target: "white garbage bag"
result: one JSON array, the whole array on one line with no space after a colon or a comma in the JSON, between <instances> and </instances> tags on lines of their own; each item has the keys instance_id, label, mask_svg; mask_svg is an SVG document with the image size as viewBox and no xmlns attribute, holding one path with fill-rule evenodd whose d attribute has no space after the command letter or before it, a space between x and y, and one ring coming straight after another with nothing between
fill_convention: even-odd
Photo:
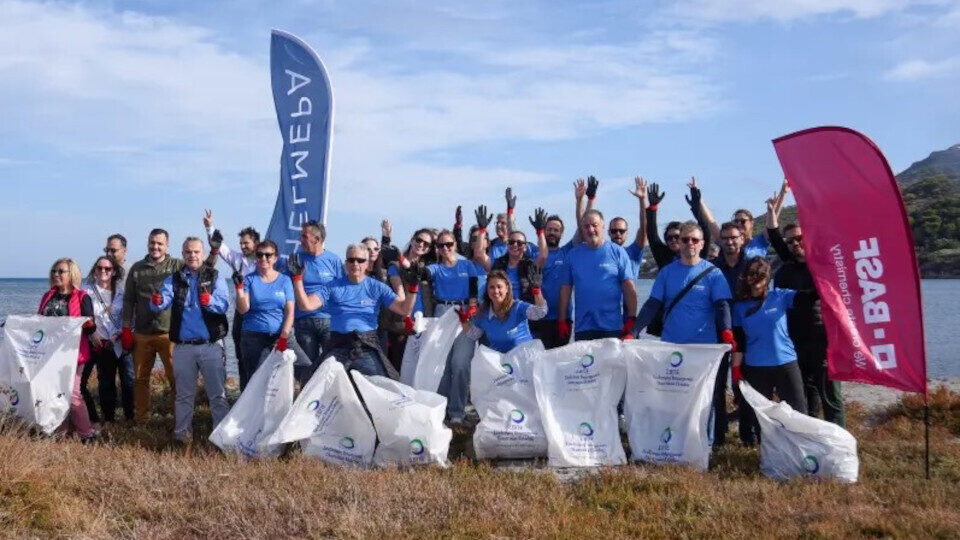
<instances>
[{"instance_id":1,"label":"white garbage bag","mask_svg":"<svg viewBox=\"0 0 960 540\"><path fill-rule=\"evenodd\" d=\"M431 317L423 317L421 312L417 312L414 317L414 328L415 334L407 336L405 343L400 372L400 381L408 385L412 385L416 371L421 348L426 330L435 324L438 319Z\"/></svg>"},{"instance_id":2,"label":"white garbage bag","mask_svg":"<svg viewBox=\"0 0 960 540\"><path fill-rule=\"evenodd\" d=\"M3 332L4 339L0 345L0 414L8 414L19 417L28 425L36 425L46 434L52 434L68 416L76 373L82 326L89 318L83 317L50 317L37 315L25 316L12 315L7 317Z\"/></svg>"},{"instance_id":3,"label":"white garbage bag","mask_svg":"<svg viewBox=\"0 0 960 540\"><path fill-rule=\"evenodd\" d=\"M271 437L289 411L293 400L294 364L297 356L291 349L281 353L273 349L251 377L242 393L229 412L214 429L209 437L211 442L225 452L236 453L248 458L255 458L277 456L282 450L282 444L268 442Z\"/></svg>"},{"instance_id":4,"label":"white garbage bag","mask_svg":"<svg viewBox=\"0 0 960 540\"><path fill-rule=\"evenodd\" d=\"M437 391L447 363L447 358L452 348L455 339L463 330L456 310L450 309L440 317L423 332L420 341L420 346L412 386L417 389L432 392Z\"/></svg>"},{"instance_id":5,"label":"white garbage bag","mask_svg":"<svg viewBox=\"0 0 960 540\"><path fill-rule=\"evenodd\" d=\"M544 352L534 366L534 384L536 396L547 437L549 462L554 466L590 466L623 464L626 459L619 432L617 406L625 388L626 370L622 357L622 349L620 339L607 339L578 342Z\"/></svg>"},{"instance_id":6,"label":"white garbage bag","mask_svg":"<svg viewBox=\"0 0 960 540\"><path fill-rule=\"evenodd\" d=\"M315 457L325 462L342 465L365 467L371 464L376 443L376 432L342 364L331 356L321 364L298 396L291 409L285 417L271 439L275 444L300 441L304 455Z\"/></svg>"},{"instance_id":7,"label":"white garbage bag","mask_svg":"<svg viewBox=\"0 0 960 540\"><path fill-rule=\"evenodd\" d=\"M381 466L389 464L408 465L433 463L445 466L453 432L443 425L447 399L433 392L416 389L385 377L377 376L365 376L352 369L351 375L372 417L379 443L374 454L374 463Z\"/></svg>"},{"instance_id":8,"label":"white garbage bag","mask_svg":"<svg viewBox=\"0 0 960 540\"><path fill-rule=\"evenodd\" d=\"M547 456L547 438L540 415L533 383L533 365L542 360L544 348L540 340L533 340L518 346L504 355L481 344L471 363L470 392L481 422L476 426L473 438L475 452L477 459L506 458L529 458Z\"/></svg>"},{"instance_id":9,"label":"white garbage bag","mask_svg":"<svg viewBox=\"0 0 960 540\"><path fill-rule=\"evenodd\" d=\"M744 398L755 411L761 431L760 464L761 473L773 479L784 481L797 476L810 476L822 478L834 478L842 482L853 483L857 482L859 465L856 440L848 431L832 423L808 416L792 409L786 402L776 403L766 398L754 389L745 381L741 381L740 388Z\"/></svg>"},{"instance_id":10,"label":"white garbage bag","mask_svg":"<svg viewBox=\"0 0 960 540\"><path fill-rule=\"evenodd\" d=\"M713 393L718 369L724 354L729 350L729 345L685 345L645 340L624 342L624 349L627 366L627 379L624 408L632 459L658 463L687 463L700 470L708 469L712 443L711 420Z\"/></svg>"}]
</instances>

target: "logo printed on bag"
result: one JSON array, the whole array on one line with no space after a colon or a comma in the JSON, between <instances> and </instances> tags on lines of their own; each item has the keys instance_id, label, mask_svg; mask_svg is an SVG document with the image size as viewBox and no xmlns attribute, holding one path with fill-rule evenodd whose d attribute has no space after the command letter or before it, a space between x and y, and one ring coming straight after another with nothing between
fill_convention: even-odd
<instances>
[{"instance_id":1,"label":"logo printed on bag","mask_svg":"<svg viewBox=\"0 0 960 540\"><path fill-rule=\"evenodd\" d=\"M772 418L771 419L779 428L786 429L786 427L783 422L778 419Z\"/></svg>"},{"instance_id":2,"label":"logo printed on bag","mask_svg":"<svg viewBox=\"0 0 960 540\"><path fill-rule=\"evenodd\" d=\"M340 439L339 444L343 447L347 449L353 449L355 446L355 442L353 438L349 437L344 437Z\"/></svg>"},{"instance_id":3,"label":"logo printed on bag","mask_svg":"<svg viewBox=\"0 0 960 540\"><path fill-rule=\"evenodd\" d=\"M580 364L583 369L589 369L595 362L595 356L587 354L580 358Z\"/></svg>"},{"instance_id":4,"label":"logo printed on bag","mask_svg":"<svg viewBox=\"0 0 960 540\"><path fill-rule=\"evenodd\" d=\"M320 400L314 400L309 403L307 407L309 411L316 411L321 408L321 404Z\"/></svg>"},{"instance_id":5,"label":"logo printed on bag","mask_svg":"<svg viewBox=\"0 0 960 540\"><path fill-rule=\"evenodd\" d=\"M581 436L588 437L592 437L594 434L594 430L590 423L586 422L582 422L578 427L578 431Z\"/></svg>"},{"instance_id":6,"label":"logo printed on bag","mask_svg":"<svg viewBox=\"0 0 960 540\"><path fill-rule=\"evenodd\" d=\"M523 423L525 419L525 415L522 411L518 409L514 409L510 414L510 419L513 423L518 424Z\"/></svg>"},{"instance_id":7,"label":"logo printed on bag","mask_svg":"<svg viewBox=\"0 0 960 540\"><path fill-rule=\"evenodd\" d=\"M670 427L666 427L661 434L660 439L663 444L669 444L672 438L672 431Z\"/></svg>"},{"instance_id":8,"label":"logo printed on bag","mask_svg":"<svg viewBox=\"0 0 960 540\"><path fill-rule=\"evenodd\" d=\"M18 391L10 385L4 384L0 386L0 399L5 398L8 406L7 409L9 413L16 413L16 407L20 401ZM0 412L2 412L1 408Z\"/></svg>"},{"instance_id":9,"label":"logo printed on bag","mask_svg":"<svg viewBox=\"0 0 960 540\"><path fill-rule=\"evenodd\" d=\"M677 351L670 354L669 361L670 367L677 368L683 363L683 356L681 352Z\"/></svg>"},{"instance_id":10,"label":"logo printed on bag","mask_svg":"<svg viewBox=\"0 0 960 540\"><path fill-rule=\"evenodd\" d=\"M504 373L508 375L512 375L514 373L514 369L512 365L507 362L503 362L502 364L501 362L501 369Z\"/></svg>"},{"instance_id":11,"label":"logo printed on bag","mask_svg":"<svg viewBox=\"0 0 960 540\"><path fill-rule=\"evenodd\" d=\"M819 471L820 467L819 461L815 456L811 455L804 456L804 468L807 472L811 474L815 474Z\"/></svg>"},{"instance_id":12,"label":"logo printed on bag","mask_svg":"<svg viewBox=\"0 0 960 540\"><path fill-rule=\"evenodd\" d=\"M35 331L32 337L31 341L34 346L38 346L43 340L45 335L42 329Z\"/></svg>"},{"instance_id":13,"label":"logo printed on bag","mask_svg":"<svg viewBox=\"0 0 960 540\"><path fill-rule=\"evenodd\" d=\"M423 442L419 438L415 438L410 443L410 449L412 455L418 456L424 453L425 449Z\"/></svg>"}]
</instances>

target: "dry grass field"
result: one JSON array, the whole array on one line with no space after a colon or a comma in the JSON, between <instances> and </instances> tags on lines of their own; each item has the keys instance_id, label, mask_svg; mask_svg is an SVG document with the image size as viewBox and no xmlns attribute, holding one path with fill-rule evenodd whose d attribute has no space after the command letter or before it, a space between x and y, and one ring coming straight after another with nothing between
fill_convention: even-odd
<instances>
[{"instance_id":1,"label":"dry grass field","mask_svg":"<svg viewBox=\"0 0 960 540\"><path fill-rule=\"evenodd\" d=\"M781 485L766 479L758 472L758 451L731 443L713 457L710 472L700 473L681 467L633 465L559 477L541 464L527 470L503 469L462 457L466 433L455 439L451 467L410 470L350 470L327 466L292 451L277 461L245 462L220 454L203 440L183 449L169 446L170 417L167 402L156 394L152 421L147 426L113 425L102 443L87 446L73 440L32 436L8 424L0 434L0 535L11 537L136 537L141 538L334 537L379 538L448 537L754 537L960 537L960 395L943 389L933 394L932 480L923 479L922 403L911 397L885 411L868 412L854 404L849 411L851 430L860 442L861 478L856 485L798 480ZM209 415L201 403L197 432L209 433Z\"/></svg>"}]
</instances>

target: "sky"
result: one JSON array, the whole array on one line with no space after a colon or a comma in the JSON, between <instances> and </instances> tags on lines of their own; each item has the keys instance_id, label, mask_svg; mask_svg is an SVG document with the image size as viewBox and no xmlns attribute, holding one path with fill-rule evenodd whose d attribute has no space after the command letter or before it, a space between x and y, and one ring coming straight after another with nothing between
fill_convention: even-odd
<instances>
[{"instance_id":1,"label":"sky","mask_svg":"<svg viewBox=\"0 0 960 540\"><path fill-rule=\"evenodd\" d=\"M111 232L128 236L130 260L145 255L147 231L157 226L170 230L174 253L185 236L202 234L203 209L210 208L230 240L247 224L265 232L277 196L281 142L270 91L269 40L273 27L297 34L325 61L335 93L335 117L328 221L328 248L338 252L366 235L379 236L380 219L391 219L397 244L421 226L450 227L458 203L469 217L478 203L500 211L508 185L518 196L517 215L530 235L527 218L538 205L573 222L573 180L593 174L601 180L597 206L608 217L623 215L635 227L638 204L627 192L637 174L662 186L661 222L690 217L683 197L689 177L696 176L714 213L722 219L740 206L759 210L784 177L769 141L779 136L817 125L843 125L860 131L879 144L896 173L935 151L960 142L960 0L818 0L530 1L518 2L243 0L219 3L161 0L66 2L0 1L0 247L0 277L43 277L56 257L74 257L86 273Z\"/></svg>"}]
</instances>

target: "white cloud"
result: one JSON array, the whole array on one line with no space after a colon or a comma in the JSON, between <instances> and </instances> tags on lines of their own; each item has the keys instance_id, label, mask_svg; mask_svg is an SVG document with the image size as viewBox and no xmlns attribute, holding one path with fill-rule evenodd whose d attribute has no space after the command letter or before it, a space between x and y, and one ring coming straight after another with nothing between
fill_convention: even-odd
<instances>
[{"instance_id":1,"label":"white cloud","mask_svg":"<svg viewBox=\"0 0 960 540\"><path fill-rule=\"evenodd\" d=\"M893 81L913 81L941 77L957 72L960 67L960 57L936 61L930 61L922 59L914 59L901 62L882 75L885 79Z\"/></svg>"},{"instance_id":2,"label":"white cloud","mask_svg":"<svg viewBox=\"0 0 960 540\"><path fill-rule=\"evenodd\" d=\"M768 19L779 21L787 21L825 15L845 15L857 18L872 18L903 9L916 1L905 0L723 0L680 0L669 9L676 15L693 18L698 20L716 22Z\"/></svg>"}]
</instances>

